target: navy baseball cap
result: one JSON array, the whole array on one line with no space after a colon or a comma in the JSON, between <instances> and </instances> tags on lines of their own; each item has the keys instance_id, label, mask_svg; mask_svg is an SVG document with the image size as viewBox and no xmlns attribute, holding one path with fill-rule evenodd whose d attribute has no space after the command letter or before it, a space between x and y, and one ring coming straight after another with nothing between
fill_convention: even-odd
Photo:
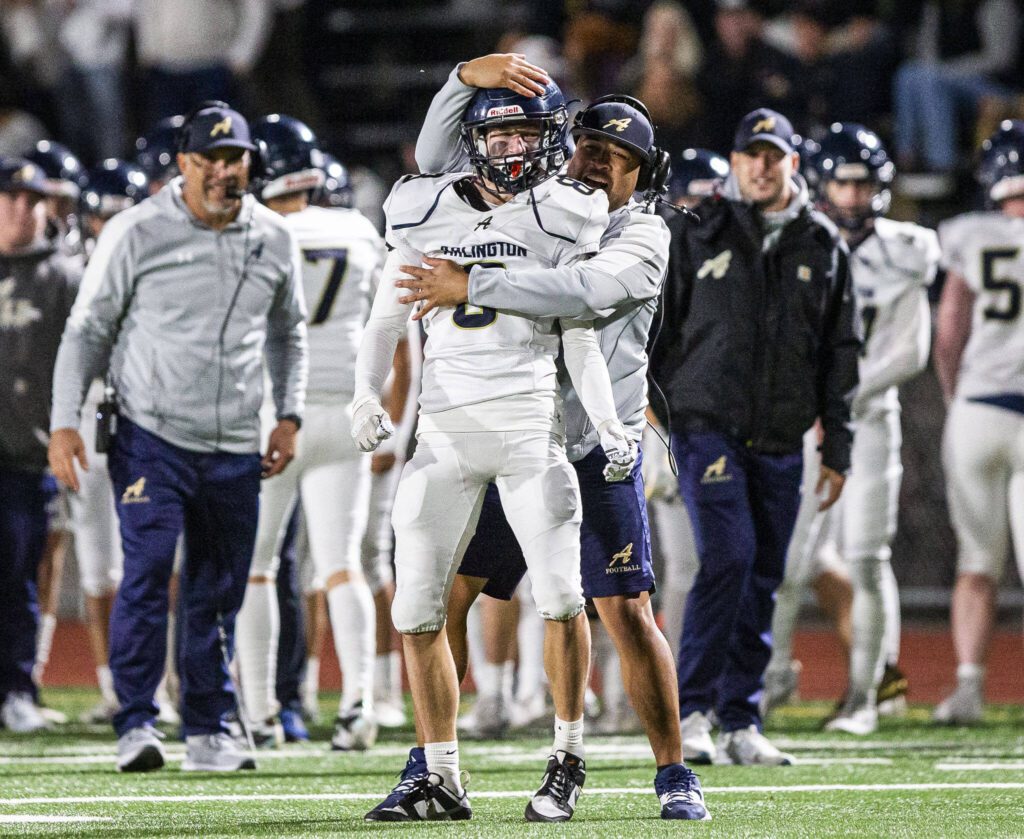
<instances>
[{"instance_id":1,"label":"navy baseball cap","mask_svg":"<svg viewBox=\"0 0 1024 839\"><path fill-rule=\"evenodd\" d=\"M42 195L51 195L45 174L39 166L23 158L11 157L0 158L0 192L15 192L24 190Z\"/></svg>"},{"instance_id":2,"label":"navy baseball cap","mask_svg":"<svg viewBox=\"0 0 1024 839\"><path fill-rule=\"evenodd\" d=\"M743 151L756 142L769 142L788 154L794 151L793 140L794 130L789 120L781 114L768 108L760 108L748 114L741 120L734 139L733 151Z\"/></svg>"},{"instance_id":3,"label":"navy baseball cap","mask_svg":"<svg viewBox=\"0 0 1024 839\"><path fill-rule=\"evenodd\" d=\"M255 151L256 147L252 140L248 123L242 115L231 108L212 106L199 111L182 127L183 137L182 151L202 153L213 149L228 147Z\"/></svg>"},{"instance_id":4,"label":"navy baseball cap","mask_svg":"<svg viewBox=\"0 0 1024 839\"><path fill-rule=\"evenodd\" d=\"M648 115L639 100L624 96L599 99L578 113L572 129L572 134L575 140L582 134L604 137L628 148L640 156L642 160L650 161L655 139L653 126Z\"/></svg>"}]
</instances>

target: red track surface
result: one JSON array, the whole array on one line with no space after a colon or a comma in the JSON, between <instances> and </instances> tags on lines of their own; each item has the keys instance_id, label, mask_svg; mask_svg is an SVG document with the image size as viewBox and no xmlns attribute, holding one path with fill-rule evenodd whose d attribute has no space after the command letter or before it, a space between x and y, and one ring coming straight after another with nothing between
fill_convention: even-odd
<instances>
[{"instance_id":1,"label":"red track surface","mask_svg":"<svg viewBox=\"0 0 1024 839\"><path fill-rule=\"evenodd\" d=\"M955 662L951 639L946 628L905 626L903 634L901 664L910 681L910 701L934 703L942 698L955 681ZM845 685L845 665L838 645L828 630L807 629L797 634L794 647L796 657L804 664L799 689L801 697L807 699L836 699ZM84 625L74 622L62 622L58 625L50 663L45 673L44 686L90 686L96 683ZM1024 703L1024 646L1020 633L1003 630L994 637L985 695L989 701L1004 703ZM321 685L324 690L337 690L340 686L340 676L333 650L325 649L321 665Z\"/></svg>"}]
</instances>

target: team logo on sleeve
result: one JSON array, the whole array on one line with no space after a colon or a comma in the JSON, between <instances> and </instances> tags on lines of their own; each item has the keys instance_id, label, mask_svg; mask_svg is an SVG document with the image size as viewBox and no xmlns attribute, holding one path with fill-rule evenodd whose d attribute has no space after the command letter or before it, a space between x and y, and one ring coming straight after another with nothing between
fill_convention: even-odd
<instances>
[{"instance_id":1,"label":"team logo on sleeve","mask_svg":"<svg viewBox=\"0 0 1024 839\"><path fill-rule=\"evenodd\" d=\"M144 494L146 482L146 478L144 476L128 486L123 493L121 499L121 504L146 503L150 502L150 498Z\"/></svg>"}]
</instances>

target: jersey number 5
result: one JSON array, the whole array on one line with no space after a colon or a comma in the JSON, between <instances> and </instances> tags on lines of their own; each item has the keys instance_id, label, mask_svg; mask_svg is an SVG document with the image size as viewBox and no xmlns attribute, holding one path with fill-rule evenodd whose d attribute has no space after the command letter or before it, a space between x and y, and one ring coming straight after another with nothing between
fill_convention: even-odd
<instances>
[{"instance_id":1,"label":"jersey number 5","mask_svg":"<svg viewBox=\"0 0 1024 839\"><path fill-rule=\"evenodd\" d=\"M497 312L494 308L473 306L463 302L455 308L452 319L456 326L463 329L478 329L487 327L493 324L497 318ZM468 271L474 265L492 268L505 268L504 263L494 262L472 262L461 266Z\"/></svg>"},{"instance_id":2,"label":"jersey number 5","mask_svg":"<svg viewBox=\"0 0 1024 839\"><path fill-rule=\"evenodd\" d=\"M348 249L344 248L337 249L312 249L303 251L303 255L306 261L317 265L322 260L329 260L329 269L327 273L327 279L315 310L310 320L310 325L318 325L324 323L329 317L341 286L344 280L348 265Z\"/></svg>"},{"instance_id":3,"label":"jersey number 5","mask_svg":"<svg viewBox=\"0 0 1024 839\"><path fill-rule=\"evenodd\" d=\"M995 273L996 267L995 263L1000 260L1013 260L1017 258L1019 252L1019 248L1000 249L986 250L982 252L982 280L984 288L990 291L1007 293L1005 308L1000 308L993 303L983 308L983 314L986 319L1002 320L1009 321L1017 318L1021 310L1021 289L1019 284L1015 279L1007 278L996 278Z\"/></svg>"}]
</instances>

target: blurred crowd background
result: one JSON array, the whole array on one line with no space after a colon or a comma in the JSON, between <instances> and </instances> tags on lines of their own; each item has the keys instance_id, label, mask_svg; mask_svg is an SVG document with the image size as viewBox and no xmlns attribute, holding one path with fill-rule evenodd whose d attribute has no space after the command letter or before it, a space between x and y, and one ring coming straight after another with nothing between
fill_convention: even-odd
<instances>
[{"instance_id":1,"label":"blurred crowd background","mask_svg":"<svg viewBox=\"0 0 1024 839\"><path fill-rule=\"evenodd\" d=\"M456 62L494 51L519 51L551 73L568 95L585 101L610 92L635 94L647 104L658 126L658 144L675 154L690 146L728 152L739 117L760 105L784 112L803 136L814 140L836 120L861 122L881 134L898 166L893 216L929 224L982 205L973 177L978 143L1008 117L1024 118L1024 5L1014 0L443 0L0 0L0 155L20 154L43 138L66 143L87 165L108 157L133 158L136 138L162 118L185 112L203 98L224 98L252 117L280 110L301 119L315 129L323 146L350 166L360 205L379 223L381 201L394 178L413 169L412 147L428 103ZM906 472L893 562L906 604L945 610L955 567L955 543L948 524L939 454L944 407L933 372L906 387L903 455ZM1024 603L1018 584L1005 593L1004 605Z\"/></svg>"}]
</instances>

